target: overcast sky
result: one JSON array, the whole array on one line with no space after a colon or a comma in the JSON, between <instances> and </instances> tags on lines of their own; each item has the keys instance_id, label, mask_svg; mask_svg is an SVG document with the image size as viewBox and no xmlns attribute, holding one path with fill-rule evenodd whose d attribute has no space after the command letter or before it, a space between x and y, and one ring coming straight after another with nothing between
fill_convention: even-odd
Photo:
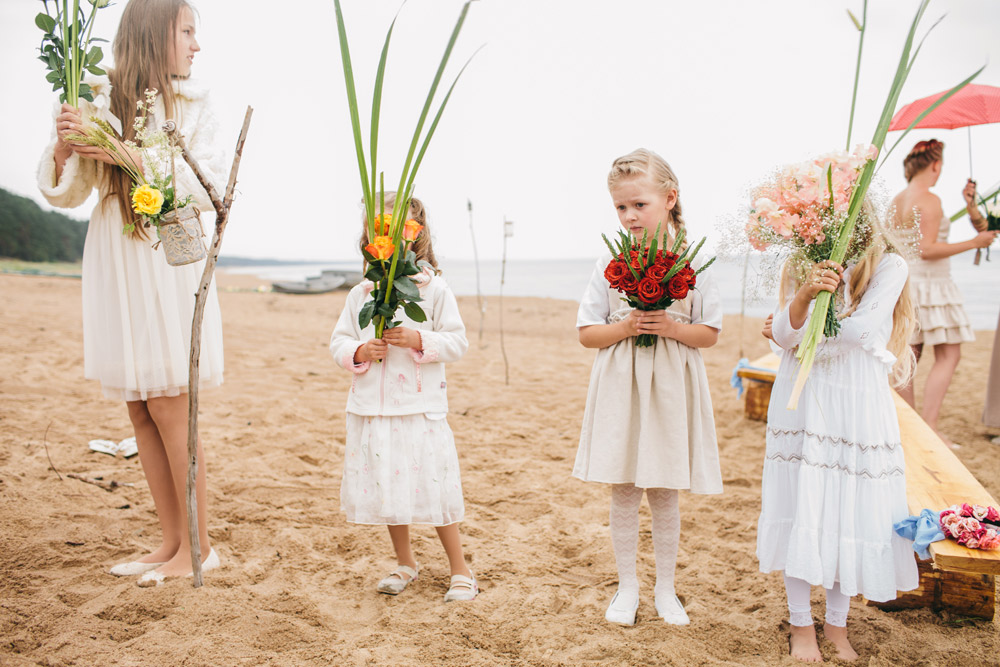
<instances>
[{"instance_id":1,"label":"overcast sky","mask_svg":"<svg viewBox=\"0 0 1000 667\"><path fill-rule=\"evenodd\" d=\"M744 211L747 190L779 165L845 146L858 34L845 12L849 8L860 16L861 0L714 0L481 0L473 4L450 66L452 76L474 50L485 43L458 85L418 176L416 194L426 203L440 260L472 258L466 201L472 200L480 257L499 258L504 216L516 222L508 256L519 259L590 257L601 251L599 234L618 225L604 182L612 159L643 145L665 156L679 176L686 219L693 234L718 238L717 227ZM210 84L221 129L219 140L231 153L247 104L256 109L242 160L238 196L224 243L224 254L289 259L355 259L361 194L341 68L333 1L198 0L200 52L192 75ZM44 203L34 186L37 160L51 130L52 93L36 51L41 34L32 21L42 3L30 0L0 0L0 52L6 103L0 128L0 186ZM409 0L401 11L389 56L381 125L380 162L394 187L425 93L462 3L458 0ZM933 0L925 17L922 33L942 14L948 15L927 40L901 98L902 104L948 88L990 61L977 83L1000 85L1000 4L994 0ZM853 142L871 139L917 0L871 0ZM365 129L374 74L384 34L400 3L396 0L343 0ZM903 188L901 160L913 142L933 136L947 143L945 169L937 190L949 214L962 207L961 188L969 172L967 131L916 131L906 138L880 175L888 194ZM974 172L983 187L1000 180L1000 125L972 128ZM95 34L112 39L124 2L100 12ZM955 228L951 240L971 237L968 225ZM69 214L87 218L95 200Z\"/></svg>"}]
</instances>

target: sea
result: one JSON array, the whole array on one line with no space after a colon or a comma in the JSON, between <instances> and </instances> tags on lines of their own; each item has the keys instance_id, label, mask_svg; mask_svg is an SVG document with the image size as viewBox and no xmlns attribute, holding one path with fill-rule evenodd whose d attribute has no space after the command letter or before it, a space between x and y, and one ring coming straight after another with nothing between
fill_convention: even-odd
<instances>
[{"instance_id":1,"label":"sea","mask_svg":"<svg viewBox=\"0 0 1000 667\"><path fill-rule=\"evenodd\" d=\"M508 260L505 264L497 260L471 261L439 258L444 277L456 295L474 296L480 294L488 298L502 296L522 296L578 301L596 265L596 259ZM749 258L718 258L709 269L719 285L725 313L764 317L773 311L777 300L777 275L781 267L776 260L755 254ZM952 275L965 298L965 307L975 330L992 330L996 328L1000 311L1000 291L994 288L1000 281L1000 250L994 249L992 261L983 258L979 265L973 265L973 253L969 252L952 257L951 265ZM360 270L359 262L287 262L234 258L220 261L220 268L228 272L257 276L264 285L272 281L301 280L327 269Z\"/></svg>"}]
</instances>

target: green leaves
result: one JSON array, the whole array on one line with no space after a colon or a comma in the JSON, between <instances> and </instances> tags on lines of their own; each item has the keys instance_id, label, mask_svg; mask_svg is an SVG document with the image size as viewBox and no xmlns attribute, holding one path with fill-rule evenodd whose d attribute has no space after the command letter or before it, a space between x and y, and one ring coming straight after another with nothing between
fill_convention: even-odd
<instances>
[{"instance_id":1,"label":"green leaves","mask_svg":"<svg viewBox=\"0 0 1000 667\"><path fill-rule=\"evenodd\" d=\"M63 90L60 99L77 107L79 98L93 101L93 91L82 80L84 70L94 75L102 75L107 72L98 65L103 57L103 50L97 46L90 47L91 42L106 41L98 38L91 38L95 17L98 10L108 5L108 0L90 0L91 9L88 17L78 0L73 0L72 9L68 0L53 0L57 12L53 17L49 12L48 0L44 0L45 11L35 16L35 25L44 32L39 57L50 71L45 80L53 84L53 90Z\"/></svg>"},{"instance_id":2,"label":"green leaves","mask_svg":"<svg viewBox=\"0 0 1000 667\"><path fill-rule=\"evenodd\" d=\"M421 307L415 303L409 302L404 302L403 307L406 314L409 318L415 322L423 322L427 320L426 315Z\"/></svg>"},{"instance_id":3,"label":"green leaves","mask_svg":"<svg viewBox=\"0 0 1000 667\"><path fill-rule=\"evenodd\" d=\"M35 18L35 24L46 33L52 33L57 25L55 20L46 13L39 13Z\"/></svg>"}]
</instances>

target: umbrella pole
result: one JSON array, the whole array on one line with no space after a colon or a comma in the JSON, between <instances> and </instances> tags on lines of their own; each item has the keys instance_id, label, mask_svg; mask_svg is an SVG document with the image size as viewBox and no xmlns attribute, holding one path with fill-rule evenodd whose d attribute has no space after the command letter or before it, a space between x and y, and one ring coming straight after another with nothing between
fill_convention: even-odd
<instances>
[{"instance_id":1,"label":"umbrella pole","mask_svg":"<svg viewBox=\"0 0 1000 667\"><path fill-rule=\"evenodd\" d=\"M973 172L972 149L971 126L967 126L968 135L969 155L970 179L973 179Z\"/></svg>"}]
</instances>

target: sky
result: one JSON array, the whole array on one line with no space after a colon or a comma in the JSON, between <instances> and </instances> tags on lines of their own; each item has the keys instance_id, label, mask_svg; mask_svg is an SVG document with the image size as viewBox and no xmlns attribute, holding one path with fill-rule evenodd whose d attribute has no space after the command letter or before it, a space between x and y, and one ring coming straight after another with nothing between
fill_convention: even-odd
<instances>
[{"instance_id":1,"label":"sky","mask_svg":"<svg viewBox=\"0 0 1000 667\"><path fill-rule=\"evenodd\" d=\"M615 231L618 222L605 184L612 159L642 146L664 155L677 174L689 233L717 247L721 229L738 223L747 208L748 191L778 166L844 147L859 36L845 10L861 15L862 0L712 0L479 0L472 5L445 77L445 85L482 45L459 82L418 175L415 193L426 204L438 260L473 258L468 201L472 202L475 237L480 259L500 258L505 218L514 222L507 256L512 259L581 258L599 255L601 233ZM232 154L247 104L255 109L242 160L237 195L223 245L223 255L312 261L355 260L360 229L361 192L340 58L333 0L276 3L259 0L197 0L199 52L192 75L209 85L220 126L219 142ZM366 136L375 70L386 30L399 10L387 67L378 158L388 187L395 187L426 92L463 2L456 0L382 0L342 0ZM42 34L32 21L42 4L36 0L0 0L0 50L6 103L0 128L0 186L46 205L35 185L36 162L50 135L55 100L36 52ZM932 0L919 35L944 15L925 43L901 97L901 104L947 89L989 62L976 83L1000 85L1000 4L994 0ZM871 0L852 143L871 139L918 0ZM969 133L964 129L912 131L877 176L887 195L903 189L902 159L915 141L935 137L946 143L944 172L936 190L949 214L963 207L961 189L969 175ZM1000 181L1000 124L972 127L973 173L983 187ZM94 34L111 40L125 2L119 0L99 14ZM973 236L970 225L953 225L952 242ZM68 214L86 219L97 197Z\"/></svg>"}]
</instances>

